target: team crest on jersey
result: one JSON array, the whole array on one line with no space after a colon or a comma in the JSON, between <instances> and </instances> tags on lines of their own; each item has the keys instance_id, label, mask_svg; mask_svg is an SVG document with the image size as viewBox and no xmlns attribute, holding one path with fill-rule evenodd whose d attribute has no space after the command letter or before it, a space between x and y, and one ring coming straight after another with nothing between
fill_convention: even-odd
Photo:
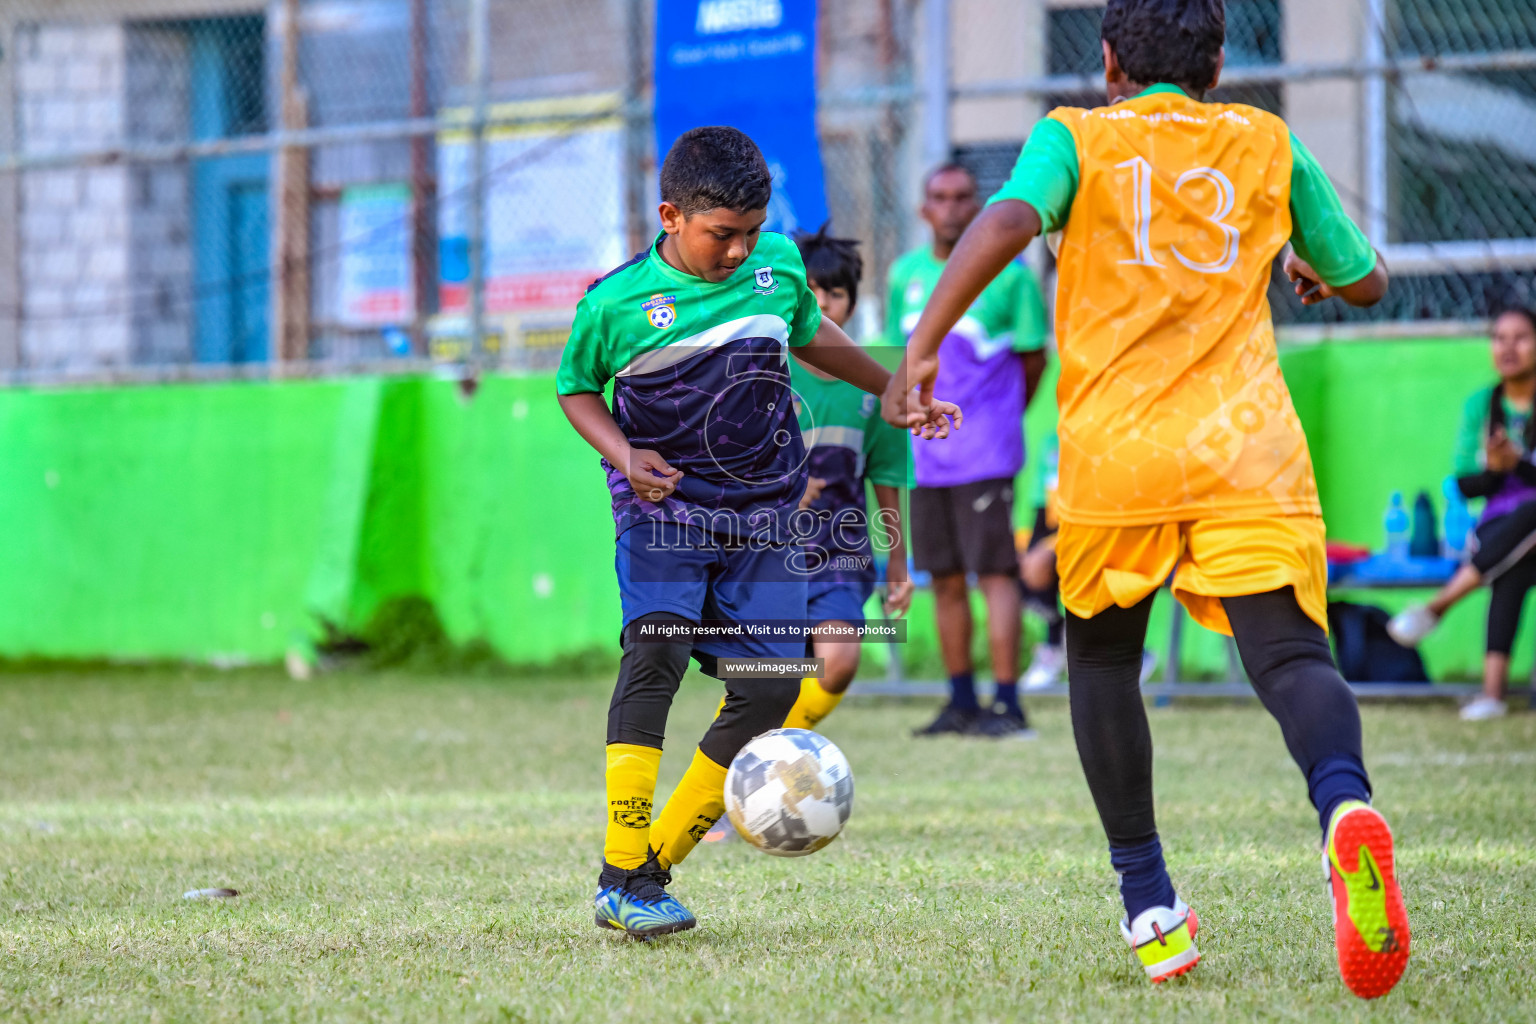
<instances>
[{"instance_id":1,"label":"team crest on jersey","mask_svg":"<svg viewBox=\"0 0 1536 1024\"><path fill-rule=\"evenodd\" d=\"M650 323L657 329L667 329L675 323L676 317L675 305L676 297L672 295L661 295L657 294L641 306L646 312Z\"/></svg>"},{"instance_id":2,"label":"team crest on jersey","mask_svg":"<svg viewBox=\"0 0 1536 1024\"><path fill-rule=\"evenodd\" d=\"M755 270L754 274L755 286L755 291L765 295L772 294L776 289L778 285L773 276L772 267L762 267Z\"/></svg>"},{"instance_id":3,"label":"team crest on jersey","mask_svg":"<svg viewBox=\"0 0 1536 1024\"><path fill-rule=\"evenodd\" d=\"M861 409L861 415L867 417L871 415L875 410L878 399L875 395L866 393L862 396Z\"/></svg>"},{"instance_id":4,"label":"team crest on jersey","mask_svg":"<svg viewBox=\"0 0 1536 1024\"><path fill-rule=\"evenodd\" d=\"M906 293L905 302L909 305L913 305L921 302L924 298L924 288L921 281L915 280L909 283Z\"/></svg>"}]
</instances>

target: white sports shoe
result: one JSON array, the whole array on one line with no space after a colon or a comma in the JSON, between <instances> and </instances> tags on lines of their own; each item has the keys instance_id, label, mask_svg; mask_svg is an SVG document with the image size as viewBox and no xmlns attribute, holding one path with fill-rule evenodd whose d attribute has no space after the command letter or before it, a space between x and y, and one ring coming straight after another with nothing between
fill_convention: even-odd
<instances>
[{"instance_id":1,"label":"white sports shoe","mask_svg":"<svg viewBox=\"0 0 1536 1024\"><path fill-rule=\"evenodd\" d=\"M1439 622L1439 618L1424 605L1414 605L1392 617L1386 627L1388 633L1394 641L1404 647L1415 648L1432 632Z\"/></svg>"},{"instance_id":2,"label":"white sports shoe","mask_svg":"<svg viewBox=\"0 0 1536 1024\"><path fill-rule=\"evenodd\" d=\"M1031 663L1020 682L1024 691L1037 691L1050 687L1059 681L1065 669L1065 653L1063 648L1042 643L1036 646Z\"/></svg>"},{"instance_id":3,"label":"white sports shoe","mask_svg":"<svg viewBox=\"0 0 1536 1024\"><path fill-rule=\"evenodd\" d=\"M1480 696L1461 708L1459 717L1464 721L1481 721L1504 716L1507 712L1507 707L1504 700L1486 696Z\"/></svg>"},{"instance_id":4,"label":"white sports shoe","mask_svg":"<svg viewBox=\"0 0 1536 1024\"><path fill-rule=\"evenodd\" d=\"M1149 979L1155 984L1188 972L1198 963L1200 955L1194 941L1198 928L1198 918L1183 900L1176 897L1174 907L1159 906L1143 911L1131 923L1122 918L1120 925L1122 935L1134 950Z\"/></svg>"}]
</instances>

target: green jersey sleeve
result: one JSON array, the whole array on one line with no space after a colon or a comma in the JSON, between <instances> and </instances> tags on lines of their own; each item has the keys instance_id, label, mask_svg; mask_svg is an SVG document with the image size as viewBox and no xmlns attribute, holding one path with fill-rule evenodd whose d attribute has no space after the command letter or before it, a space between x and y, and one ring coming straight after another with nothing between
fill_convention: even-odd
<instances>
[{"instance_id":1,"label":"green jersey sleeve","mask_svg":"<svg viewBox=\"0 0 1536 1024\"><path fill-rule=\"evenodd\" d=\"M1078 186L1079 168L1075 140L1066 125L1050 116L1035 125L1022 150L1010 177L1003 187L989 199L988 205L1006 200L1021 200L1032 206L1040 217L1044 234L1060 230L1065 224Z\"/></svg>"},{"instance_id":2,"label":"green jersey sleeve","mask_svg":"<svg viewBox=\"0 0 1536 1024\"><path fill-rule=\"evenodd\" d=\"M865 462L865 479L875 485L909 489L915 485L911 455L910 436L907 431L890 425L883 420L877 411L866 421L864 446Z\"/></svg>"},{"instance_id":3,"label":"green jersey sleeve","mask_svg":"<svg viewBox=\"0 0 1536 1024\"><path fill-rule=\"evenodd\" d=\"M804 346L810 342L821 325L822 315L814 294L809 286L802 258L796 245L783 236L774 236L782 241L782 252L773 252L774 261L791 265L790 277L796 292L796 303L787 343L793 347Z\"/></svg>"},{"instance_id":4,"label":"green jersey sleeve","mask_svg":"<svg viewBox=\"0 0 1536 1024\"><path fill-rule=\"evenodd\" d=\"M1013 332L1012 351L1021 353L1034 352L1044 348L1048 332L1046 313L1044 303L1038 283L1033 272L1027 265L1019 266L1018 283L1016 287L1016 317Z\"/></svg>"},{"instance_id":5,"label":"green jersey sleeve","mask_svg":"<svg viewBox=\"0 0 1536 1024\"><path fill-rule=\"evenodd\" d=\"M1316 270L1323 282L1332 286L1350 285L1365 278L1376 266L1376 254L1365 235L1344 211L1336 190L1314 157L1295 135L1291 132L1292 165L1290 207L1293 223L1291 241L1296 253Z\"/></svg>"},{"instance_id":6,"label":"green jersey sleeve","mask_svg":"<svg viewBox=\"0 0 1536 1024\"><path fill-rule=\"evenodd\" d=\"M1465 403L1456 442L1454 472L1457 477L1477 474L1483 470L1482 456L1485 423L1490 405L1491 395L1489 389L1484 388L1472 395Z\"/></svg>"},{"instance_id":7,"label":"green jersey sleeve","mask_svg":"<svg viewBox=\"0 0 1536 1024\"><path fill-rule=\"evenodd\" d=\"M610 347L603 333L601 307L585 296L578 305L571 331L563 351L556 377L557 391L560 396L591 392L601 393L613 375L613 368L606 357Z\"/></svg>"}]
</instances>

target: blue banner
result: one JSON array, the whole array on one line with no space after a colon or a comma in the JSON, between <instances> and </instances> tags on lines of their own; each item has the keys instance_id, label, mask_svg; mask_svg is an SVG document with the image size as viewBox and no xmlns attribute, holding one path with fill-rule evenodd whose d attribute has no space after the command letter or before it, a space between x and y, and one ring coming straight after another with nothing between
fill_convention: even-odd
<instances>
[{"instance_id":1,"label":"blue banner","mask_svg":"<svg viewBox=\"0 0 1536 1024\"><path fill-rule=\"evenodd\" d=\"M658 160L662 159L678 136L694 127L715 124L733 125L752 137L762 151L773 173L774 193L765 227L779 231L815 230L827 217L823 170L816 126L815 60L816 0L658 0L656 26L655 123Z\"/></svg>"}]
</instances>

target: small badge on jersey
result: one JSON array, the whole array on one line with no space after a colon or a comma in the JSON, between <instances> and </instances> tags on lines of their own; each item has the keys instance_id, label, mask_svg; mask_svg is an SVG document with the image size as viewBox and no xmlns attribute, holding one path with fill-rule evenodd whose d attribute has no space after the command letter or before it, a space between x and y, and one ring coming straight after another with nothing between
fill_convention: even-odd
<instances>
[{"instance_id":1,"label":"small badge on jersey","mask_svg":"<svg viewBox=\"0 0 1536 1024\"><path fill-rule=\"evenodd\" d=\"M642 309L647 312L648 318L653 327L663 330L672 326L676 319L675 303L676 299L675 295L663 295L657 294L642 305Z\"/></svg>"},{"instance_id":2,"label":"small badge on jersey","mask_svg":"<svg viewBox=\"0 0 1536 1024\"><path fill-rule=\"evenodd\" d=\"M755 269L754 275L755 285L754 290L763 295L771 294L777 289L778 285L773 276L772 268L767 266Z\"/></svg>"},{"instance_id":3,"label":"small badge on jersey","mask_svg":"<svg viewBox=\"0 0 1536 1024\"><path fill-rule=\"evenodd\" d=\"M867 393L862 396L861 409L861 415L867 417L874 413L878 402L877 396Z\"/></svg>"},{"instance_id":4,"label":"small badge on jersey","mask_svg":"<svg viewBox=\"0 0 1536 1024\"><path fill-rule=\"evenodd\" d=\"M913 280L908 286L905 297L905 303L908 305L914 305L922 302L925 297L924 287L921 281Z\"/></svg>"}]
</instances>

